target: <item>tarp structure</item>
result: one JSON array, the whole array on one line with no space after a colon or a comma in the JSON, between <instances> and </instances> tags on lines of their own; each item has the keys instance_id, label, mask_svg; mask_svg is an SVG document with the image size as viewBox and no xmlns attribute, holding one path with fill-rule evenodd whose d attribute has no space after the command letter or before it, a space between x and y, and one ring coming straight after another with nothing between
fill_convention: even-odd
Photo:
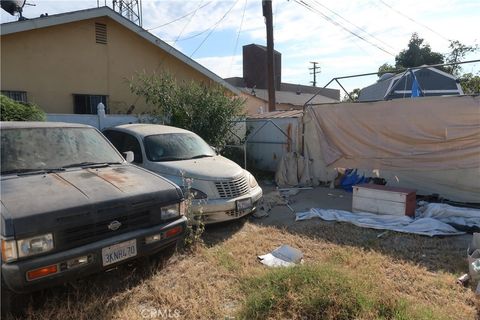
<instances>
[{"instance_id":1,"label":"tarp structure","mask_svg":"<svg viewBox=\"0 0 480 320\"><path fill-rule=\"evenodd\" d=\"M382 177L387 180L388 185L405 187L417 189L417 194L429 194L436 193L445 198L456 201L473 202L480 202L480 96L454 96L452 97L431 97L362 103L346 103L319 105L307 108L304 118L305 142L304 157L285 156L277 172L277 181L284 185L291 185L293 171L297 172L297 183L303 185L317 185L322 182L331 181L336 177L336 168L356 168L361 175Z\"/></svg>"}]
</instances>

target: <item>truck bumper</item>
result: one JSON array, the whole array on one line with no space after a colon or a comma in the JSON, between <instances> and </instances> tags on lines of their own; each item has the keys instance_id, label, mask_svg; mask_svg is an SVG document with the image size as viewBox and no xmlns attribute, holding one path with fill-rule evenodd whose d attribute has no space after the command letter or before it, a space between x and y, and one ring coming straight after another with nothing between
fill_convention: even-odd
<instances>
[{"instance_id":1,"label":"truck bumper","mask_svg":"<svg viewBox=\"0 0 480 320\"><path fill-rule=\"evenodd\" d=\"M2 264L2 278L7 288L16 293L26 293L61 284L91 274L96 273L113 268L122 263L144 256L151 255L184 239L186 232L187 220L184 216L175 221L145 229L136 230L99 241L64 251L51 254L39 257L35 257L25 260ZM123 260L105 266L102 255L102 250L117 244L135 239L136 245L136 254ZM55 266L56 272L32 280L28 280L27 273L34 270ZM146 237L158 235L158 240L146 243ZM74 263L79 261L83 263Z\"/></svg>"}]
</instances>

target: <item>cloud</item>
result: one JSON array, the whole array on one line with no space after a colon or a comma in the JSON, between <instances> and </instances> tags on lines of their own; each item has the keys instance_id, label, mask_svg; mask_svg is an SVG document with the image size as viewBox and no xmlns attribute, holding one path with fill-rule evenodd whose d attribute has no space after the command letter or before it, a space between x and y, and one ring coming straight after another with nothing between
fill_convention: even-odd
<instances>
[{"instance_id":1,"label":"cloud","mask_svg":"<svg viewBox=\"0 0 480 320\"><path fill-rule=\"evenodd\" d=\"M221 56L223 57L216 56L200 58L194 60L218 75L223 78L234 77L242 77L243 68L242 63L242 55L236 55L234 56Z\"/></svg>"}]
</instances>

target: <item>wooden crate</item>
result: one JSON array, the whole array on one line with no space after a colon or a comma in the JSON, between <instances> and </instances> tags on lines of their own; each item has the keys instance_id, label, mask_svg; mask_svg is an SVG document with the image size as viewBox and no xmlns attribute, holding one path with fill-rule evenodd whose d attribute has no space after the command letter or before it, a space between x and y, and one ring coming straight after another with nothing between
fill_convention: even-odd
<instances>
[{"instance_id":1,"label":"wooden crate","mask_svg":"<svg viewBox=\"0 0 480 320\"><path fill-rule=\"evenodd\" d=\"M412 217L415 215L416 201L416 190L410 189L370 184L362 184L353 186L352 212L368 212L380 214L399 215L406 215Z\"/></svg>"}]
</instances>

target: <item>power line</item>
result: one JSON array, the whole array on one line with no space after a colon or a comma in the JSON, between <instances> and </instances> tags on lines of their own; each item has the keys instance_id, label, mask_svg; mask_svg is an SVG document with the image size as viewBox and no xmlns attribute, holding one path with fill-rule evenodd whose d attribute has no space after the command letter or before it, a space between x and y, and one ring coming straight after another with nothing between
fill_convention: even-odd
<instances>
[{"instance_id":1,"label":"power line","mask_svg":"<svg viewBox=\"0 0 480 320\"><path fill-rule=\"evenodd\" d=\"M333 14L354 27L368 35L379 42L394 50L396 50L396 49L383 41L363 28L355 24L342 16L336 12L330 9L318 1L314 0L315 4L316 3Z\"/></svg>"},{"instance_id":2,"label":"power line","mask_svg":"<svg viewBox=\"0 0 480 320\"><path fill-rule=\"evenodd\" d=\"M342 29L354 36L366 42L380 50L392 56L396 56L394 54L390 52L376 44L361 36L347 28L338 22L334 20L309 4L302 0L294 0L295 2L309 10L320 15L322 17L329 22Z\"/></svg>"},{"instance_id":3,"label":"power line","mask_svg":"<svg viewBox=\"0 0 480 320\"><path fill-rule=\"evenodd\" d=\"M198 10L202 7L203 0L201 0L199 6L195 9L193 13L176 38L173 44L171 45L170 46L167 52L167 55L171 53L174 48L174 46L180 37L183 33L186 28L190 23L193 18L196 14ZM160 60L157 66L154 71L154 73L159 69L162 64L163 64L164 60ZM140 97L138 95L133 104L134 105L137 103Z\"/></svg>"},{"instance_id":4,"label":"power line","mask_svg":"<svg viewBox=\"0 0 480 320\"><path fill-rule=\"evenodd\" d=\"M195 50L191 53L189 57L191 58L201 47L206 41L210 36L216 28L225 18L228 15L238 2L240 0L236 0L232 6L227 10L220 20L219 20L212 26L210 31L207 35Z\"/></svg>"},{"instance_id":5,"label":"power line","mask_svg":"<svg viewBox=\"0 0 480 320\"><path fill-rule=\"evenodd\" d=\"M199 5L195 10L193 14L189 19L182 29L181 31L176 38L173 45L174 45L178 42L180 37L183 33L187 27L190 23L191 21L198 11L202 6L203 0L201 0ZM172 47L173 49L173 46Z\"/></svg>"},{"instance_id":6,"label":"power line","mask_svg":"<svg viewBox=\"0 0 480 320\"><path fill-rule=\"evenodd\" d=\"M228 74L230 75L233 64L234 58L236 53L240 35L242 30L245 14L248 0L245 0L245 4L244 4L242 16L239 28L237 35L233 53L229 69Z\"/></svg>"},{"instance_id":7,"label":"power line","mask_svg":"<svg viewBox=\"0 0 480 320\"><path fill-rule=\"evenodd\" d=\"M209 2L188 13L175 19L161 25L151 28L145 30L150 31L160 28L161 28L175 22L180 20L184 18L193 14L196 14L197 11L202 8L209 5L212 1L209 1Z\"/></svg>"},{"instance_id":8,"label":"power line","mask_svg":"<svg viewBox=\"0 0 480 320\"><path fill-rule=\"evenodd\" d=\"M429 30L438 36L445 40L450 42L451 40L446 38L441 34L427 26L426 25L419 22L405 14L398 10L393 7L387 3L382 0L377 0L387 7L398 14L419 25Z\"/></svg>"}]
</instances>

